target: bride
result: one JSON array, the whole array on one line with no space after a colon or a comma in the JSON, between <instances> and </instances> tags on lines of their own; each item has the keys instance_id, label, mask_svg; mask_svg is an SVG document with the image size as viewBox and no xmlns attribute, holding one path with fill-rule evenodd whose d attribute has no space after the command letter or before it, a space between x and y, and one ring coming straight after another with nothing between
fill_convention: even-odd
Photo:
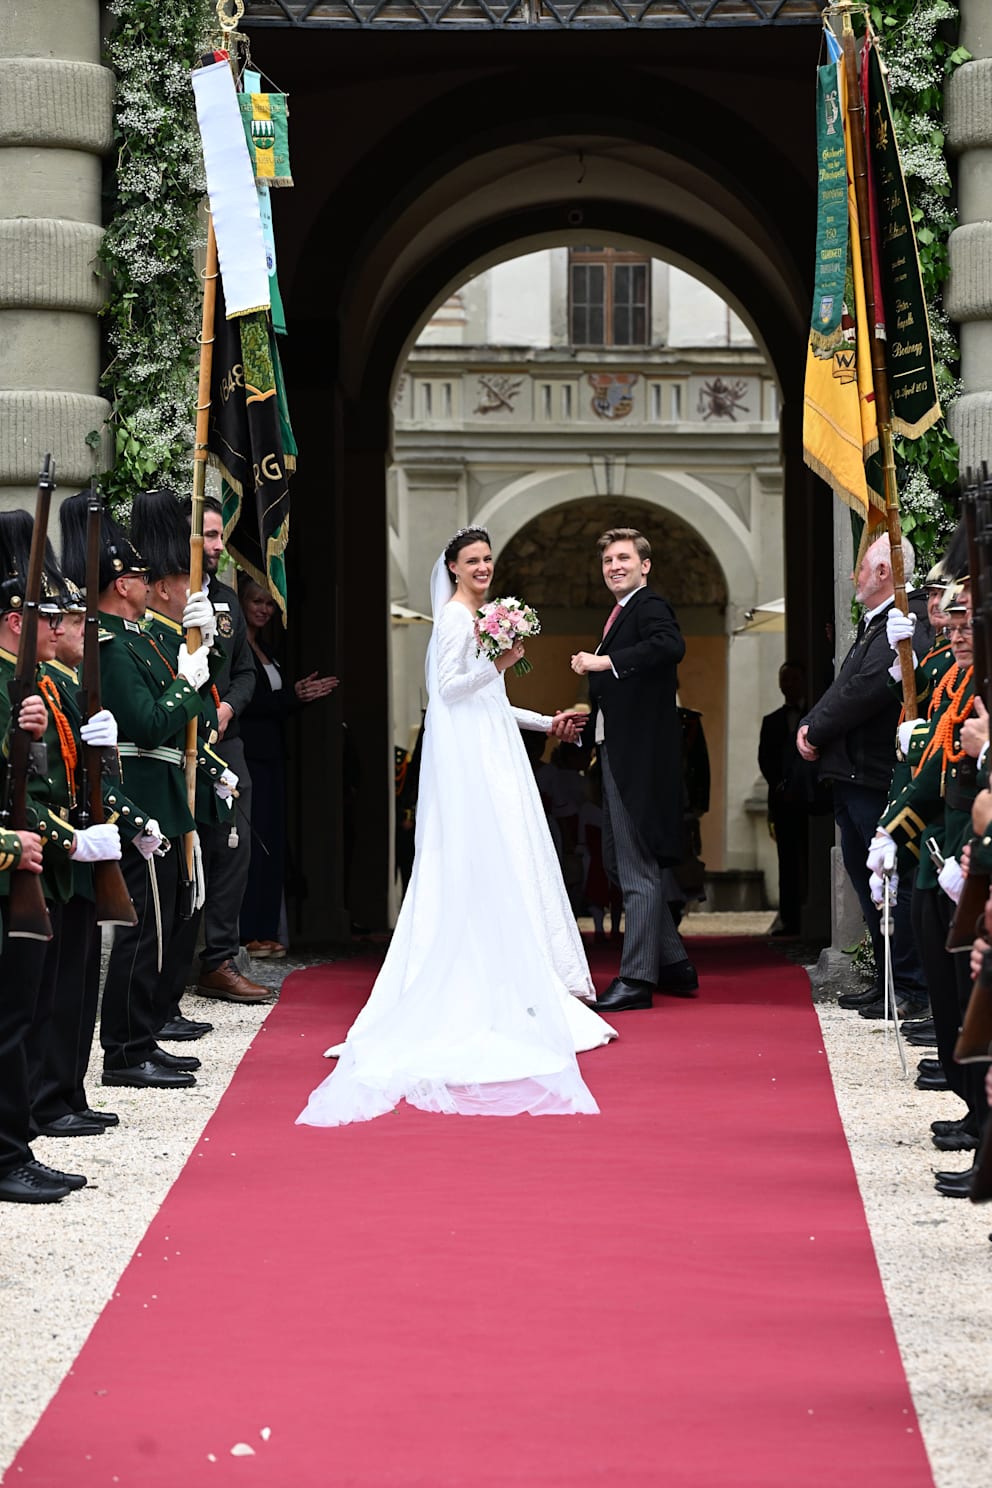
<instances>
[{"instance_id":1,"label":"bride","mask_svg":"<svg viewBox=\"0 0 992 1488\"><path fill-rule=\"evenodd\" d=\"M431 574L434 633L426 656L429 698L421 769L413 871L392 940L370 997L349 1032L334 1072L313 1092L297 1123L326 1127L373 1118L394 1108L402 1098L425 1111L487 1115L596 1113L599 1108L580 1075L575 1054L609 1042L617 1033L581 1000L595 994L519 727L577 738L576 724L567 713L551 718L510 706L502 673L524 654L519 644L494 663L475 654L474 613L485 600L494 565L487 531L472 527L455 533Z\"/></svg>"}]
</instances>

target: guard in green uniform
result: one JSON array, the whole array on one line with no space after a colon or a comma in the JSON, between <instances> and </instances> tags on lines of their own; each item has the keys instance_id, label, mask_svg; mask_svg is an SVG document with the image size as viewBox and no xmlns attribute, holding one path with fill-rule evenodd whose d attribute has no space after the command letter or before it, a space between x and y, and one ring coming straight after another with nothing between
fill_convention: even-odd
<instances>
[{"instance_id":1,"label":"guard in green uniform","mask_svg":"<svg viewBox=\"0 0 992 1488\"><path fill-rule=\"evenodd\" d=\"M158 1050L156 1035L166 1016L159 998L163 949L180 923L188 887L183 839L195 827L184 796L183 752L186 722L199 716L203 704L198 690L210 677L206 645L191 654L182 647L175 672L141 628L148 592L146 566L121 527L105 512L101 514L100 604L101 688L104 702L117 718L123 789L152 814L152 823L123 850L122 869L138 918L137 926L116 928L101 1007L101 1041L104 1052L103 1084L145 1088L179 1088L196 1083L188 1068L176 1067L177 1057ZM60 511L65 571L78 585L85 573L87 492L65 500Z\"/></svg>"},{"instance_id":2,"label":"guard in green uniform","mask_svg":"<svg viewBox=\"0 0 992 1488\"><path fill-rule=\"evenodd\" d=\"M60 712L33 695L21 707L17 721L12 717L8 685L14 678L21 641L27 568L34 522L27 512L0 512L0 683L0 734L6 755L10 728L27 727L46 748L28 784L30 823L42 840L42 887L54 935L47 942L10 934L8 897L11 873L0 873L4 932L0 977L3 987L0 1038L1 1131L8 1131L8 1143L0 1137L0 1175L9 1179L3 1196L29 1202L45 1202L86 1185L83 1175L61 1173L38 1162L29 1151L31 1084L43 1032L55 993L59 957L62 906L71 893L73 863L120 857L119 833L113 825L101 825L81 831L70 826L76 745ZM51 661L62 626L61 579L49 549L38 613L37 662Z\"/></svg>"},{"instance_id":3,"label":"guard in green uniform","mask_svg":"<svg viewBox=\"0 0 992 1488\"><path fill-rule=\"evenodd\" d=\"M189 572L189 530L179 502L171 491L162 489L136 495L132 509L132 535L149 567L150 592L143 628L171 667L175 668L183 636L183 616L188 604ZM200 628L204 641L211 643L211 684L201 689L202 709L198 723L197 779L193 813L199 830L237 837L235 798L238 780L214 747L218 738L218 695L212 679L226 665L226 656L217 637L217 622L209 601L204 601ZM203 909L197 905L189 921L182 925L167 947L163 967L163 993L168 1004L168 1024L179 1022L179 1004L193 959ZM224 1000L249 1003L271 1002L271 991L235 974L224 990ZM214 853L204 886L206 895L211 894L219 863Z\"/></svg>"},{"instance_id":4,"label":"guard in green uniform","mask_svg":"<svg viewBox=\"0 0 992 1488\"><path fill-rule=\"evenodd\" d=\"M94 1136L119 1123L114 1111L91 1109L84 1085L96 1023L101 962L101 933L96 917L92 866L73 863L73 891L62 912L62 942L70 951L59 956L54 998L47 1027L39 1031L31 1081L33 1127L43 1135L61 1137ZM80 746L77 759L83 760L78 668L83 656L86 599L72 582L65 579L65 609L62 634L57 638L55 659L44 666L43 674L55 689L55 695L44 681L45 694L61 711ZM129 842L144 831L148 814L124 795L119 779L101 778L105 821L117 824L123 842ZM88 737L111 751L116 744L116 727L108 710L89 718ZM84 802L82 769L76 765L76 802Z\"/></svg>"}]
</instances>

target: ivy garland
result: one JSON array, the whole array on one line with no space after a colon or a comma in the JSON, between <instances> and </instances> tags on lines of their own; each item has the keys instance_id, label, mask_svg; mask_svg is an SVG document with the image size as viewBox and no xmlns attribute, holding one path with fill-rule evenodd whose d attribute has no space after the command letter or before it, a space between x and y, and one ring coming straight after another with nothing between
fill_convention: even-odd
<instances>
[{"instance_id":1,"label":"ivy garland","mask_svg":"<svg viewBox=\"0 0 992 1488\"><path fill-rule=\"evenodd\" d=\"M945 79L971 55L948 37L957 33L958 7L949 0L882 0L869 6L872 22L883 43L897 136L916 226L923 284L929 307L937 382L944 411L960 390L956 372L959 355L957 339L942 305L942 289L949 272L948 239L957 221L944 146L943 119ZM916 441L895 440L902 529L917 549L917 570L924 573L939 556L955 520L951 498L958 476L958 447L942 421Z\"/></svg>"},{"instance_id":2,"label":"ivy garland","mask_svg":"<svg viewBox=\"0 0 992 1488\"><path fill-rule=\"evenodd\" d=\"M117 79L115 114L116 167L101 260L109 291L105 314L111 359L102 379L112 405L115 465L101 477L101 486L112 507L126 510L134 493L159 482L184 485L193 438L202 287L193 268L194 249L205 241L197 207L206 189L189 72L211 35L212 7L204 0L110 0L109 9L116 22L107 53Z\"/></svg>"}]
</instances>

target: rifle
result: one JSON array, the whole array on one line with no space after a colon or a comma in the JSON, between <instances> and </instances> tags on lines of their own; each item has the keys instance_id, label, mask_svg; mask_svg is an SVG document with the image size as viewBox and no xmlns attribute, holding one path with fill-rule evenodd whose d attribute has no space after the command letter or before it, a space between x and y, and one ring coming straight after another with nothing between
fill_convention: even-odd
<instances>
[{"instance_id":1,"label":"rifle","mask_svg":"<svg viewBox=\"0 0 992 1488\"><path fill-rule=\"evenodd\" d=\"M98 606L101 539L101 497L91 487L87 509L86 605L82 683L78 698L81 713L86 720L102 708L100 675ZM77 820L80 827L104 823L103 780L120 776L114 750L83 743L81 751L81 782ZM92 865L97 923L134 926L137 918L119 862L101 861Z\"/></svg>"},{"instance_id":2,"label":"rifle","mask_svg":"<svg viewBox=\"0 0 992 1488\"><path fill-rule=\"evenodd\" d=\"M988 710L990 699L990 678L992 610L992 483L987 465L983 462L980 477L970 470L966 472L962 503L962 511L967 535L972 608L974 691ZM969 950L977 934L981 933L981 922L990 889L989 875L969 870L948 934L945 949L951 953ZM977 840L972 838L972 854Z\"/></svg>"},{"instance_id":3,"label":"rifle","mask_svg":"<svg viewBox=\"0 0 992 1488\"><path fill-rule=\"evenodd\" d=\"M18 724L19 712L24 699L37 691L37 631L51 493L54 488L54 468L51 455L46 454L38 483L35 515L22 611L22 622L14 677L8 684L12 721L3 808L0 812L0 824L11 830L31 830L28 819L28 780L32 770L32 737ZM40 876L26 872L13 872L10 877L8 934L12 937L48 941L53 933Z\"/></svg>"}]
</instances>

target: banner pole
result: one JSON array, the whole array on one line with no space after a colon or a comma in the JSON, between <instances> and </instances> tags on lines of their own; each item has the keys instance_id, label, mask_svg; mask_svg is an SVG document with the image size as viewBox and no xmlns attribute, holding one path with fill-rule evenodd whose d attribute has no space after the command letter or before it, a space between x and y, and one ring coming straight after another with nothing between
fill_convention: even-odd
<instances>
[{"instance_id":1,"label":"banner pole","mask_svg":"<svg viewBox=\"0 0 992 1488\"><path fill-rule=\"evenodd\" d=\"M865 330L869 337L888 533L895 605L903 614L909 614L902 546L902 538L892 430L891 399L885 350L875 330L877 320L872 248L864 105L859 79L856 43L852 20L853 0L838 0L832 9L842 17L842 47L854 170L854 185L858 211L862 267L868 323ZM905 719L915 719L919 713L915 679L915 660L911 639L905 638L898 646Z\"/></svg>"}]
</instances>

